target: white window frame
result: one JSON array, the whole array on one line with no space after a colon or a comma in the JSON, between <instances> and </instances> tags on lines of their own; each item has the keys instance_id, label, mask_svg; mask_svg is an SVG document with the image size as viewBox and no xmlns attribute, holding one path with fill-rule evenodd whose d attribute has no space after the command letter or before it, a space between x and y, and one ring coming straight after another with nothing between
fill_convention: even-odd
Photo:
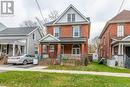
<instances>
[{"instance_id":1,"label":"white window frame","mask_svg":"<svg viewBox=\"0 0 130 87\"><path fill-rule=\"evenodd\" d=\"M72 14L72 22L75 22L75 14Z\"/></svg>"},{"instance_id":2,"label":"white window frame","mask_svg":"<svg viewBox=\"0 0 130 87\"><path fill-rule=\"evenodd\" d=\"M72 18L72 15L71 14L67 14L67 21L70 22L71 22ZM69 21L69 17L70 15L70 19Z\"/></svg>"},{"instance_id":3,"label":"white window frame","mask_svg":"<svg viewBox=\"0 0 130 87\"><path fill-rule=\"evenodd\" d=\"M72 53L74 55L80 55L80 50L80 45L78 45L79 47L73 47L75 45L77 44L75 44L73 45L72 46ZM73 50L77 51L74 53L76 54L74 54ZM77 50L79 50L79 54L76 53L78 53Z\"/></svg>"},{"instance_id":4,"label":"white window frame","mask_svg":"<svg viewBox=\"0 0 130 87\"><path fill-rule=\"evenodd\" d=\"M125 24L121 23L117 25L117 37L123 37L124 35L124 25Z\"/></svg>"},{"instance_id":5,"label":"white window frame","mask_svg":"<svg viewBox=\"0 0 130 87\"><path fill-rule=\"evenodd\" d=\"M75 22L76 18L76 14L74 13L68 13L67 16L67 21L70 22ZM74 16L74 21L73 18L73 14ZM69 21L69 17L70 15L70 19Z\"/></svg>"},{"instance_id":6,"label":"white window frame","mask_svg":"<svg viewBox=\"0 0 130 87\"><path fill-rule=\"evenodd\" d=\"M72 26L73 30L73 37L80 37L80 26ZM75 35L75 32L78 31L78 36ZM77 29L79 30L76 30Z\"/></svg>"},{"instance_id":7,"label":"white window frame","mask_svg":"<svg viewBox=\"0 0 130 87\"><path fill-rule=\"evenodd\" d=\"M61 37L60 36L60 27L54 27L54 31L53 35L57 38ZM57 32L58 34L58 36L56 36L56 34ZM56 29L58 29L58 33L57 31Z\"/></svg>"}]
</instances>

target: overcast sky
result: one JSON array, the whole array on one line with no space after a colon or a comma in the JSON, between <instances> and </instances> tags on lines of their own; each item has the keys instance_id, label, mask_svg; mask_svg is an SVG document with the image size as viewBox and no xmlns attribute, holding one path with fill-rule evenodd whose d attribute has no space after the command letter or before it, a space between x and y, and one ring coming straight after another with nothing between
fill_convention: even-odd
<instances>
[{"instance_id":1,"label":"overcast sky","mask_svg":"<svg viewBox=\"0 0 130 87\"><path fill-rule=\"evenodd\" d=\"M72 4L82 13L87 17L90 17L91 19L91 39L100 34L106 22L118 13L119 8L121 4L122 0L38 0L42 10L42 12L45 18L46 18L51 10L58 10L60 14L61 13L71 4ZM14 12L14 16L5 16L7 17L0 16L0 22L1 22L7 26L10 27L14 27L19 26L22 21L32 19L30 20L35 20L35 17L37 17L41 19L41 17L35 1L36 0L14 0L15 11ZM125 0L125 2L121 10L125 9L130 10L130 0Z\"/></svg>"}]
</instances>

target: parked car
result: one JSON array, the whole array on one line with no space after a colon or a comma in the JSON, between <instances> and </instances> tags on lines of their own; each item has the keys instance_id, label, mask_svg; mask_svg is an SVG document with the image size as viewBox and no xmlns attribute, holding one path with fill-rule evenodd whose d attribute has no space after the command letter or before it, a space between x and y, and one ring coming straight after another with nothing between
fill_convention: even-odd
<instances>
[{"instance_id":1,"label":"parked car","mask_svg":"<svg viewBox=\"0 0 130 87\"><path fill-rule=\"evenodd\" d=\"M13 56L8 58L7 63L12 64L24 64L25 65L29 63L33 63L33 59L36 57L33 55L25 54L21 56Z\"/></svg>"}]
</instances>

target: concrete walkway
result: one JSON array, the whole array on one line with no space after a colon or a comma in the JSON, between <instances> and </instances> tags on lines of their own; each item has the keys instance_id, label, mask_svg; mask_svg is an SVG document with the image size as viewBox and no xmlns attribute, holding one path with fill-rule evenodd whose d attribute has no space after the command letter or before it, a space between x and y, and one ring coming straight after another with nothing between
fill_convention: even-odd
<instances>
[{"instance_id":1,"label":"concrete walkway","mask_svg":"<svg viewBox=\"0 0 130 87\"><path fill-rule=\"evenodd\" d=\"M28 68L22 68L14 67L0 66L0 71L35 71L40 72L53 73L60 73L73 74L83 74L96 75L110 76L121 77L130 77L130 74L124 73L117 73L105 72L101 72L87 71L81 71L67 70L50 70L46 69L45 70L46 66L45 67L41 66L35 66Z\"/></svg>"}]
</instances>

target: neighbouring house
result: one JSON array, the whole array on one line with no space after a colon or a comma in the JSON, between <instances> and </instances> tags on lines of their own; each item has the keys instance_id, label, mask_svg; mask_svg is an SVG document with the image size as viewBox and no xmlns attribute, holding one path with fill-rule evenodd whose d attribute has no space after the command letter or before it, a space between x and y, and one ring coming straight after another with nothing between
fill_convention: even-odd
<instances>
[{"instance_id":1,"label":"neighbouring house","mask_svg":"<svg viewBox=\"0 0 130 87\"><path fill-rule=\"evenodd\" d=\"M118 14L106 23L106 24L100 36L100 41L101 39L100 43L99 56L102 58L111 59L115 59L116 61L116 65L123 67L127 67L130 68L130 11L126 10L124 10Z\"/></svg>"},{"instance_id":2,"label":"neighbouring house","mask_svg":"<svg viewBox=\"0 0 130 87\"><path fill-rule=\"evenodd\" d=\"M47 32L47 35L40 40L40 47L39 51L41 55L41 58L57 58L59 56L70 58L80 58L80 57L88 54L88 41L90 34L90 18L85 16L78 11L73 5L70 5L57 19L51 22L45 24Z\"/></svg>"},{"instance_id":3,"label":"neighbouring house","mask_svg":"<svg viewBox=\"0 0 130 87\"><path fill-rule=\"evenodd\" d=\"M40 27L18 27L14 28L7 28L1 31L0 32L0 52L4 52L5 53L9 56L15 56L20 55L25 53L30 54L34 54L35 50L35 47L38 46L38 44L37 46L39 40L43 37L42 34L41 29L38 28Z\"/></svg>"},{"instance_id":4,"label":"neighbouring house","mask_svg":"<svg viewBox=\"0 0 130 87\"><path fill-rule=\"evenodd\" d=\"M1 31L7 28L3 23L0 23L0 31Z\"/></svg>"}]
</instances>

